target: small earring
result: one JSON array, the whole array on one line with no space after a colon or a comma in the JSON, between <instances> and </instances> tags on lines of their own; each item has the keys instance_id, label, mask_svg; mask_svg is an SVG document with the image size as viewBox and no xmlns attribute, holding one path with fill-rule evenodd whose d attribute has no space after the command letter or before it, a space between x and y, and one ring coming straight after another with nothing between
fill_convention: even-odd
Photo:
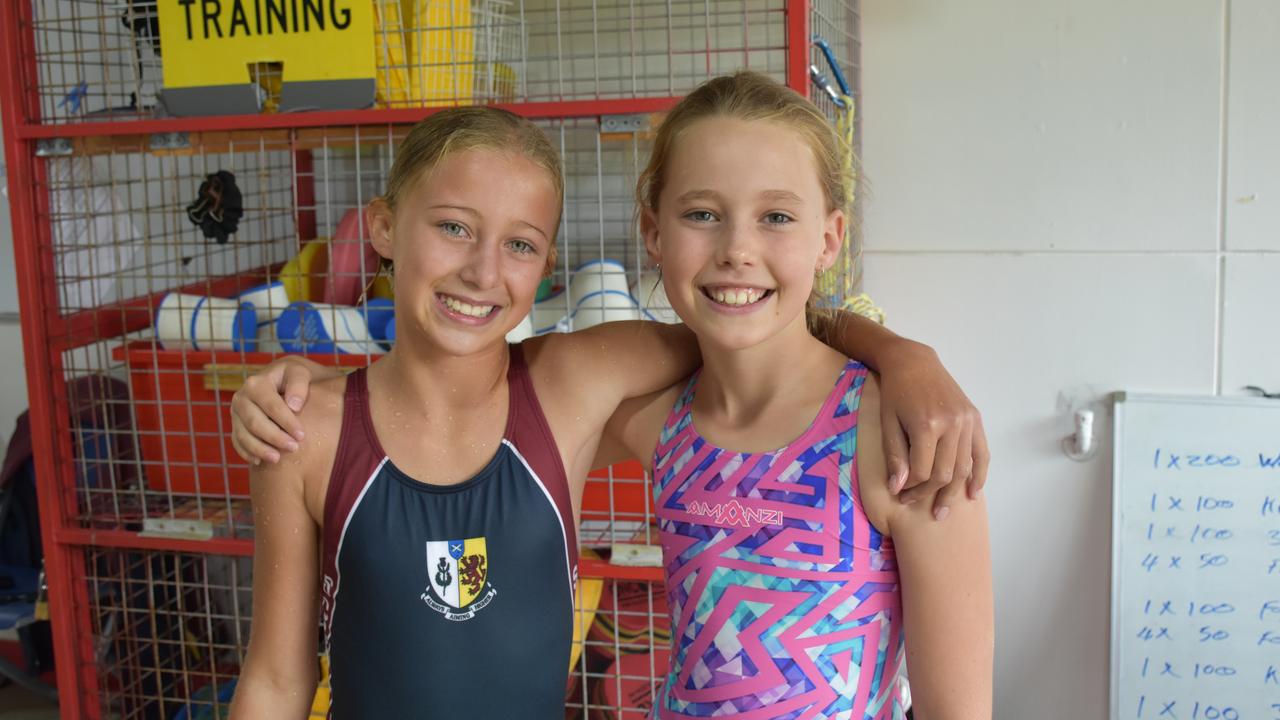
<instances>
[{"instance_id":1,"label":"small earring","mask_svg":"<svg viewBox=\"0 0 1280 720\"><path fill-rule=\"evenodd\" d=\"M367 301L368 294L378 279L383 273L385 268L392 289L394 292L394 275L393 266L389 264L385 265L380 261L378 267L374 275L364 288L361 293L358 300L357 305L364 305Z\"/></svg>"}]
</instances>

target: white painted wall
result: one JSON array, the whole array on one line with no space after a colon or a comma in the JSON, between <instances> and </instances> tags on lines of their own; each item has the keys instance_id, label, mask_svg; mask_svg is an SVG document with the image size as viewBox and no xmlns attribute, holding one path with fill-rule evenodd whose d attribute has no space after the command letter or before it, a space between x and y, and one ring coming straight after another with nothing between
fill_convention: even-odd
<instances>
[{"instance_id":1,"label":"white painted wall","mask_svg":"<svg viewBox=\"0 0 1280 720\"><path fill-rule=\"evenodd\" d=\"M863 3L864 163L872 188L867 213L866 288L888 311L893 328L932 344L983 411L994 455L989 490L997 605L996 718L1048 720L1102 719L1107 716L1110 555L1110 443L1089 463L1077 464L1062 456L1057 443L1070 430L1058 394L1086 399L1119 389L1196 393L1235 392L1248 382L1280 389L1280 337L1273 312L1280 307L1280 129L1280 5L1271 0L968 0L869 0Z\"/></svg>"}]
</instances>

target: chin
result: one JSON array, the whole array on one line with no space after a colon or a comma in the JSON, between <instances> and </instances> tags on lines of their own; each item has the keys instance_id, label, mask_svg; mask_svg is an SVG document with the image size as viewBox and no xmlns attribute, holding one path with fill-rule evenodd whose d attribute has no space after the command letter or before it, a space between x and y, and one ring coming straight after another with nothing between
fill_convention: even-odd
<instances>
[{"instance_id":1,"label":"chin","mask_svg":"<svg viewBox=\"0 0 1280 720\"><path fill-rule=\"evenodd\" d=\"M427 329L424 340L439 351L454 357L463 357L491 350L496 346L505 344L505 333L500 327L494 326L486 329L482 332L468 331L436 325Z\"/></svg>"},{"instance_id":2,"label":"chin","mask_svg":"<svg viewBox=\"0 0 1280 720\"><path fill-rule=\"evenodd\" d=\"M730 351L746 350L766 342L776 334L758 323L748 327L728 328L704 325L692 328L700 340L718 348Z\"/></svg>"}]
</instances>

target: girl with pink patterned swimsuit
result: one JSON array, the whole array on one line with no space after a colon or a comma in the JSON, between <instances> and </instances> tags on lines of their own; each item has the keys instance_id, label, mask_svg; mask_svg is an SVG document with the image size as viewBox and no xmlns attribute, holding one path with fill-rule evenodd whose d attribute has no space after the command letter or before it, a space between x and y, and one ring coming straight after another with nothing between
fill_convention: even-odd
<instances>
[{"instance_id":1,"label":"girl with pink patterned swimsuit","mask_svg":"<svg viewBox=\"0 0 1280 720\"><path fill-rule=\"evenodd\" d=\"M813 307L815 278L834 263L845 237L850 179L841 172L841 141L817 109L792 91L760 75L745 73L711 80L681 102L661 126L638 189L642 233L652 260L660 264L670 305L698 337L704 365L688 382L624 403L607 427L602 447L617 447L619 455L652 458L653 492L664 556L672 641L670 668L653 708L661 720L710 717L885 720L904 717L904 660L917 720L972 720L991 717L993 618L987 523L981 498L952 507L947 522L933 522L928 507L898 503L889 492L881 443L878 380L866 367L834 351L814 335L830 331L831 320Z\"/></svg>"}]
</instances>

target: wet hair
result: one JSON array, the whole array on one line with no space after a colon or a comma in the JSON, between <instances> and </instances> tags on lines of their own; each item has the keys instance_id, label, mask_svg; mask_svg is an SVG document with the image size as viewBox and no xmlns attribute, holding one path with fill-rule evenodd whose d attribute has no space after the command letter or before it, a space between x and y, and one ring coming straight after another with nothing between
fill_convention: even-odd
<instances>
[{"instance_id":1,"label":"wet hair","mask_svg":"<svg viewBox=\"0 0 1280 720\"><path fill-rule=\"evenodd\" d=\"M558 234L559 212L564 200L564 180L560 154L543 131L527 119L506 110L488 107L462 107L442 110L417 123L398 146L382 199L393 212L414 183L452 153L483 149L523 156L547 171L557 195L557 221L552 230L546 265L547 272L554 266L556 255L555 239Z\"/></svg>"},{"instance_id":2,"label":"wet hair","mask_svg":"<svg viewBox=\"0 0 1280 720\"><path fill-rule=\"evenodd\" d=\"M714 78L704 83L678 103L667 116L657 132L649 162L639 176L636 192L637 207L656 211L673 149L684 132L699 120L715 117L771 122L797 133L810 149L825 197L828 212L838 209L844 212L850 236L856 226L853 206L854 168L852 149L815 105L793 90L764 75L749 71ZM824 297L817 281L806 305L806 319L810 332L822 339L828 339L837 330L838 314L831 308L839 298ZM825 272L839 272L838 262Z\"/></svg>"}]
</instances>

